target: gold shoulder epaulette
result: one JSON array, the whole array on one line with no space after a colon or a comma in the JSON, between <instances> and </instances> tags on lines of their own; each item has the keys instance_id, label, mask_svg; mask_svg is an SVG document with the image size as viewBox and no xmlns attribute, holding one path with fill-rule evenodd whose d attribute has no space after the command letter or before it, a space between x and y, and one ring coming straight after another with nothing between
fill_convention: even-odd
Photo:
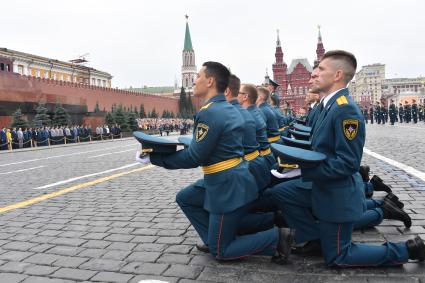
<instances>
[{"instance_id":1,"label":"gold shoulder epaulette","mask_svg":"<svg viewBox=\"0 0 425 283\"><path fill-rule=\"evenodd\" d=\"M348 101L346 97L344 96L339 96L341 97L337 98L336 103L337 101L337 104L341 106L341 105L348 104Z\"/></svg>"},{"instance_id":2,"label":"gold shoulder epaulette","mask_svg":"<svg viewBox=\"0 0 425 283\"><path fill-rule=\"evenodd\" d=\"M209 103L201 107L200 110L206 109L214 103L212 102Z\"/></svg>"}]
</instances>

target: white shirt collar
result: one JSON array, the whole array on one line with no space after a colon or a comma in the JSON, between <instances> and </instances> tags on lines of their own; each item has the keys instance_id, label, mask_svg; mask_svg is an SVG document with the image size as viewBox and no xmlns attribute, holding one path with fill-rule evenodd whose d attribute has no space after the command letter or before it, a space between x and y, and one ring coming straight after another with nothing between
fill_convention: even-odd
<instances>
[{"instance_id":1,"label":"white shirt collar","mask_svg":"<svg viewBox=\"0 0 425 283\"><path fill-rule=\"evenodd\" d=\"M315 102L311 103L310 107L313 108L314 108L314 107L317 103L318 102Z\"/></svg>"},{"instance_id":2,"label":"white shirt collar","mask_svg":"<svg viewBox=\"0 0 425 283\"><path fill-rule=\"evenodd\" d=\"M344 89L346 88L343 88L339 89L334 92L323 98L323 102L324 108L325 108L330 99L337 93L343 89Z\"/></svg>"}]
</instances>

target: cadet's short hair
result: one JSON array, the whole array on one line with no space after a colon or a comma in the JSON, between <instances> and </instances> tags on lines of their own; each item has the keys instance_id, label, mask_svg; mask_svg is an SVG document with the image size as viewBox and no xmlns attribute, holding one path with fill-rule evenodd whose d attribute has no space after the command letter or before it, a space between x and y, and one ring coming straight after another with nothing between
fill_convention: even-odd
<instances>
[{"instance_id":1,"label":"cadet's short hair","mask_svg":"<svg viewBox=\"0 0 425 283\"><path fill-rule=\"evenodd\" d=\"M252 84L244 84L242 87L242 88L246 93L248 97L248 100L250 104L255 104L256 101L258 96L258 92L256 87Z\"/></svg>"},{"instance_id":2,"label":"cadet's short hair","mask_svg":"<svg viewBox=\"0 0 425 283\"><path fill-rule=\"evenodd\" d=\"M258 90L258 95L262 96L266 102L269 99L270 93L268 89L264 87L259 87Z\"/></svg>"},{"instance_id":3,"label":"cadet's short hair","mask_svg":"<svg viewBox=\"0 0 425 283\"><path fill-rule=\"evenodd\" d=\"M355 57L352 53L342 50L333 50L325 53L322 59L322 61L327 58L339 61L343 63L339 66L344 72L344 76L345 74L344 80L346 83L350 82L353 78L354 77L357 66L357 61Z\"/></svg>"},{"instance_id":4,"label":"cadet's short hair","mask_svg":"<svg viewBox=\"0 0 425 283\"><path fill-rule=\"evenodd\" d=\"M241 84L240 80L236 75L232 74L229 76L229 80L228 87L233 97L237 97L238 96Z\"/></svg>"},{"instance_id":5,"label":"cadet's short hair","mask_svg":"<svg viewBox=\"0 0 425 283\"><path fill-rule=\"evenodd\" d=\"M205 67L205 73L207 78L211 77L211 76L215 79L216 83L216 87L218 92L223 93L227 87L229 82L230 71L222 64L218 62L209 61L204 63L201 65Z\"/></svg>"}]
</instances>

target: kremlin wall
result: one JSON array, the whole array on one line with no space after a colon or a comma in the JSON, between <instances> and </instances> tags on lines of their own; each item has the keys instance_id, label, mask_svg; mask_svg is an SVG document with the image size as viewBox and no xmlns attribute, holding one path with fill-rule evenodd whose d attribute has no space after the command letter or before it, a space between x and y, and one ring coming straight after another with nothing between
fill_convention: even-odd
<instances>
[{"instance_id":1,"label":"kremlin wall","mask_svg":"<svg viewBox=\"0 0 425 283\"><path fill-rule=\"evenodd\" d=\"M39 102L45 102L48 109L52 114L55 105L59 102L66 108L72 119L76 124L89 124L93 126L104 123L104 114L100 117L93 114L87 114L94 111L97 102L100 110L110 111L113 104L119 105L120 104L128 108L131 106L138 109L143 102L146 112L151 111L154 107L157 113L161 113L166 110L178 113L178 99L151 94L140 93L110 88L54 80L22 75L16 73L4 71L0 71L0 126L9 126L11 122L13 112L20 108L30 122L35 115L35 110Z\"/></svg>"}]
</instances>

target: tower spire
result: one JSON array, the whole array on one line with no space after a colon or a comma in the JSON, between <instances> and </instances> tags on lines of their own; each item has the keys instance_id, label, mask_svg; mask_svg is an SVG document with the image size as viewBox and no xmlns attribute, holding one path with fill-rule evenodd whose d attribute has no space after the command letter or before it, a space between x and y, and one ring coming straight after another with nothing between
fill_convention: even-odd
<instances>
[{"instance_id":1,"label":"tower spire","mask_svg":"<svg viewBox=\"0 0 425 283\"><path fill-rule=\"evenodd\" d=\"M184 51L193 51L193 48L190 33L188 21L189 16L187 14L185 15L186 21L185 39L184 42Z\"/></svg>"},{"instance_id":2,"label":"tower spire","mask_svg":"<svg viewBox=\"0 0 425 283\"><path fill-rule=\"evenodd\" d=\"M316 57L315 64L318 64L324 55L325 54L325 50L323 45L321 31L321 27L322 26L318 25L318 41L316 49Z\"/></svg>"},{"instance_id":3,"label":"tower spire","mask_svg":"<svg viewBox=\"0 0 425 283\"><path fill-rule=\"evenodd\" d=\"M279 36L279 29L277 29L277 42L276 43L277 47L281 47L281 44Z\"/></svg>"},{"instance_id":4,"label":"tower spire","mask_svg":"<svg viewBox=\"0 0 425 283\"><path fill-rule=\"evenodd\" d=\"M320 28L321 30L321 26L319 24L318 27L318 42L321 43L322 43L322 38Z\"/></svg>"}]
</instances>

